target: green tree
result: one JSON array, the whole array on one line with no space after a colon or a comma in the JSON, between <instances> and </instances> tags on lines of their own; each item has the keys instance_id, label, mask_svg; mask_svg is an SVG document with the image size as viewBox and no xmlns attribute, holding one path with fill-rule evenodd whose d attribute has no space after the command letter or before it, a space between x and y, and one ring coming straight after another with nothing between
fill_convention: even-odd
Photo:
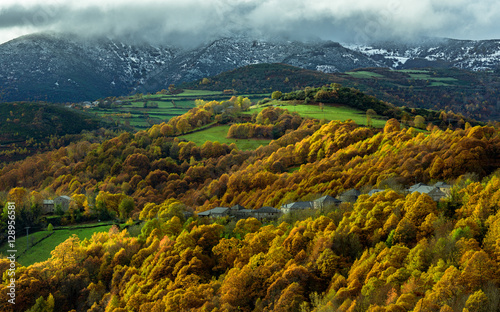
<instances>
[{"instance_id":1,"label":"green tree","mask_svg":"<svg viewBox=\"0 0 500 312\"><path fill-rule=\"evenodd\" d=\"M181 118L177 123L176 128L177 126L177 130L181 133L184 133L190 130L190 125L187 119L188 118Z\"/></svg>"},{"instance_id":2,"label":"green tree","mask_svg":"<svg viewBox=\"0 0 500 312\"><path fill-rule=\"evenodd\" d=\"M27 194L28 194L27 190L23 187L17 187L10 190L8 196L11 201L15 202L16 206L21 207L23 207L24 204L27 200Z\"/></svg>"},{"instance_id":3,"label":"green tree","mask_svg":"<svg viewBox=\"0 0 500 312\"><path fill-rule=\"evenodd\" d=\"M320 101L329 101L331 97L331 93L325 90L321 89L314 95L314 99L319 102Z\"/></svg>"},{"instance_id":4,"label":"green tree","mask_svg":"<svg viewBox=\"0 0 500 312\"><path fill-rule=\"evenodd\" d=\"M420 115L416 115L414 119L414 124L416 128L423 129L425 126L425 118Z\"/></svg>"},{"instance_id":5,"label":"green tree","mask_svg":"<svg viewBox=\"0 0 500 312\"><path fill-rule=\"evenodd\" d=\"M262 224L256 218L250 217L252 218L243 219L239 220L236 224L236 225L234 229L234 233L241 235L241 237L243 237L248 233L253 233L258 231Z\"/></svg>"},{"instance_id":6,"label":"green tree","mask_svg":"<svg viewBox=\"0 0 500 312\"><path fill-rule=\"evenodd\" d=\"M385 126L384 127L384 133L389 133L399 131L401 130L400 125L400 124L396 119L392 118L387 121Z\"/></svg>"},{"instance_id":7,"label":"green tree","mask_svg":"<svg viewBox=\"0 0 500 312\"><path fill-rule=\"evenodd\" d=\"M135 205L134 200L131 198L127 196L122 199L119 205L119 210L120 218L124 220L127 219L131 211L134 209Z\"/></svg>"},{"instance_id":8,"label":"green tree","mask_svg":"<svg viewBox=\"0 0 500 312\"><path fill-rule=\"evenodd\" d=\"M469 312L485 312L489 310L488 307L488 298L485 293L481 290L478 290L470 296L466 302L465 307Z\"/></svg>"},{"instance_id":9,"label":"green tree","mask_svg":"<svg viewBox=\"0 0 500 312\"><path fill-rule=\"evenodd\" d=\"M64 215L64 210L62 208L61 204L55 204L55 208L54 212L55 214L60 216Z\"/></svg>"},{"instance_id":10,"label":"green tree","mask_svg":"<svg viewBox=\"0 0 500 312\"><path fill-rule=\"evenodd\" d=\"M271 98L277 100L281 98L282 96L282 92L280 91L274 91L271 96Z\"/></svg>"},{"instance_id":11,"label":"green tree","mask_svg":"<svg viewBox=\"0 0 500 312\"><path fill-rule=\"evenodd\" d=\"M443 170L445 166L445 163L440 156L436 156L430 168L429 173L430 177L435 179L439 178L443 173Z\"/></svg>"},{"instance_id":12,"label":"green tree","mask_svg":"<svg viewBox=\"0 0 500 312\"><path fill-rule=\"evenodd\" d=\"M36 301L35 305L27 311L30 312L53 312L54 310L54 299L51 293L49 295L46 301L43 297L44 296L39 297Z\"/></svg>"},{"instance_id":13,"label":"green tree","mask_svg":"<svg viewBox=\"0 0 500 312\"><path fill-rule=\"evenodd\" d=\"M368 109L366 112L367 126L373 126L373 124L372 119L376 116L376 112L372 109Z\"/></svg>"},{"instance_id":14,"label":"green tree","mask_svg":"<svg viewBox=\"0 0 500 312\"><path fill-rule=\"evenodd\" d=\"M244 98L241 104L241 107L242 111L247 111L250 107L252 103L251 103L250 99L246 97L247 98Z\"/></svg>"}]
</instances>

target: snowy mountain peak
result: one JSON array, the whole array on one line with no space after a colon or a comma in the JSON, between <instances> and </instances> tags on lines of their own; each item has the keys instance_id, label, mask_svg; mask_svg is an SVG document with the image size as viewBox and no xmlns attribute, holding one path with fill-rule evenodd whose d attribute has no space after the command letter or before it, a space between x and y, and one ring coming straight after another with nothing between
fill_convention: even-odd
<instances>
[{"instance_id":1,"label":"snowy mountain peak","mask_svg":"<svg viewBox=\"0 0 500 312\"><path fill-rule=\"evenodd\" d=\"M75 101L90 100L112 95L121 95L133 92L152 92L160 90L173 83L196 80L247 65L263 63L283 63L303 68L322 71L327 73L340 72L366 67L414 68L429 67L455 67L474 70L498 69L500 62L500 40L472 41L445 39L430 39L412 43L394 43L388 42L369 45L343 45L330 41L294 42L281 40L257 39L243 35L220 38L199 47L188 50L167 45L131 44L108 38L78 38L69 35L48 33L25 36L0 45L0 93L3 101L43 99L54 101Z\"/></svg>"},{"instance_id":2,"label":"snowy mountain peak","mask_svg":"<svg viewBox=\"0 0 500 312\"><path fill-rule=\"evenodd\" d=\"M407 44L386 43L370 45L346 45L347 48L358 52L378 61L380 66L386 66L398 69L421 67L448 66L477 71L480 70L491 70L499 67L500 61L500 40L464 40L442 39L430 39L419 43Z\"/></svg>"}]
</instances>

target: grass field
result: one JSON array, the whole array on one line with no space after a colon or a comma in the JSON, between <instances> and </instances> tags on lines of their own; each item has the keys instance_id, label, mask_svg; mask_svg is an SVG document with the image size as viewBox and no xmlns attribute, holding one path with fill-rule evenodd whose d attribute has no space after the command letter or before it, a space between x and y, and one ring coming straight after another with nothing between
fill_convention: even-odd
<instances>
[{"instance_id":1,"label":"grass field","mask_svg":"<svg viewBox=\"0 0 500 312\"><path fill-rule=\"evenodd\" d=\"M436 77L431 75L430 71L426 70L398 70L399 72L403 72L409 75L412 79L419 80L427 80L430 82L429 86L447 86L454 85L459 82L459 80L453 77Z\"/></svg>"},{"instance_id":2,"label":"grass field","mask_svg":"<svg viewBox=\"0 0 500 312\"><path fill-rule=\"evenodd\" d=\"M280 108L284 108L291 112L296 112L305 117L309 117L319 119L324 119L328 121L337 120L343 121L351 119L360 125L366 125L366 113L346 106L324 106L323 111L319 108L319 105L290 105L286 102L279 102L275 101L270 104L274 104L279 105ZM383 128L385 125L385 120L377 119L375 117L372 121L374 127ZM258 107L250 110L249 114L263 110L266 107ZM283 105L284 103L288 104Z\"/></svg>"},{"instance_id":3,"label":"grass field","mask_svg":"<svg viewBox=\"0 0 500 312\"><path fill-rule=\"evenodd\" d=\"M235 143L240 150L250 150L258 148L260 146L269 144L272 140L256 139L235 139L227 138L227 134L230 127L229 125L222 125L209 128L204 130L181 136L179 136L179 139L183 139L194 142L199 146L203 145L207 141L209 141L230 144Z\"/></svg>"},{"instance_id":4,"label":"grass field","mask_svg":"<svg viewBox=\"0 0 500 312\"><path fill-rule=\"evenodd\" d=\"M344 121L350 119L354 120L358 125L366 125L366 113L344 106L324 106L323 112L318 105L280 105L284 102L272 102L276 104L280 104L279 108L284 108L292 112L296 112L305 117L309 117L319 119L325 119L329 121L336 120ZM216 141L228 144L235 143L240 150L250 150L258 148L259 146L269 144L271 140L253 139L234 139L226 138L230 125L214 126L201 131L179 136L179 138L196 143L199 147L207 141ZM383 128L385 125L385 120L373 118L372 122L374 127ZM243 114L251 115L255 112L259 112L266 107L256 107Z\"/></svg>"},{"instance_id":5,"label":"grass field","mask_svg":"<svg viewBox=\"0 0 500 312\"><path fill-rule=\"evenodd\" d=\"M438 81L432 81L430 84L431 87L444 86L450 86L451 84Z\"/></svg>"},{"instance_id":6,"label":"grass field","mask_svg":"<svg viewBox=\"0 0 500 312\"><path fill-rule=\"evenodd\" d=\"M185 92L175 96L205 96L222 95L223 93L219 91L200 90L191 90L187 89L183 91Z\"/></svg>"},{"instance_id":7,"label":"grass field","mask_svg":"<svg viewBox=\"0 0 500 312\"><path fill-rule=\"evenodd\" d=\"M355 78L361 79L380 78L384 78L384 76L380 74L372 72L366 71L355 71L351 72L347 72L345 73Z\"/></svg>"},{"instance_id":8,"label":"grass field","mask_svg":"<svg viewBox=\"0 0 500 312\"><path fill-rule=\"evenodd\" d=\"M20 237L16 237L16 248L18 257L17 261L25 267L34 263L44 261L51 257L50 252L55 249L55 247L66 240L73 234L77 234L81 241L86 238L90 239L94 232L108 232L112 225L108 224L97 227L81 228L70 227L54 230L50 236L48 231L40 231L29 235L30 245L35 244L35 245L25 252L27 241L26 236ZM7 243L0 245L0 252L4 253L8 250Z\"/></svg>"},{"instance_id":9,"label":"grass field","mask_svg":"<svg viewBox=\"0 0 500 312\"><path fill-rule=\"evenodd\" d=\"M438 76L437 77L435 72L434 75L431 71L422 69L407 69L403 70L395 70L395 72L399 72L404 73L410 76L410 79L421 80L428 80L429 82L428 86L434 87L437 86L450 86L457 85L460 81L454 77ZM369 71L354 71L345 73L349 75L354 78L360 79L381 78L388 78L381 74ZM404 85L399 85L396 83L397 86L402 87L408 87Z\"/></svg>"},{"instance_id":10,"label":"grass field","mask_svg":"<svg viewBox=\"0 0 500 312\"><path fill-rule=\"evenodd\" d=\"M93 108L90 112L114 122L118 122L121 124L128 124L138 130L149 128L153 124L157 124L169 121L172 117L182 115L195 106L195 99L204 99L207 101L216 100L218 101L227 100L232 96L219 91L195 90L184 90L184 92L176 95L160 94L143 95L142 97L132 96L119 99L123 102L116 107L110 108ZM242 96L249 97L253 101L257 101L268 95L266 94L257 94L247 95L243 94ZM123 114L130 114L130 117L123 116Z\"/></svg>"},{"instance_id":11,"label":"grass field","mask_svg":"<svg viewBox=\"0 0 500 312\"><path fill-rule=\"evenodd\" d=\"M396 71L410 74L412 73L417 74L422 73L426 74L424 73L429 73L429 71L427 70L411 69L406 69L402 70L398 70Z\"/></svg>"}]
</instances>

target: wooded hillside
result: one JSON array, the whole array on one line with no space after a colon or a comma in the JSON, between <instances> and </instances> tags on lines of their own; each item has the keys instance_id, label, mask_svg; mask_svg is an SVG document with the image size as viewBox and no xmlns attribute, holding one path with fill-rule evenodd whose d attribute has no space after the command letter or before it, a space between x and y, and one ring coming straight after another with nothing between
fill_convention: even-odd
<instances>
[{"instance_id":1,"label":"wooded hillside","mask_svg":"<svg viewBox=\"0 0 500 312\"><path fill-rule=\"evenodd\" d=\"M351 121L322 121L305 118L277 107L269 107L240 124L236 110L245 110L244 100L233 99L232 103L202 102L187 114L134 134L125 133L103 143L81 142L4 166L0 173L0 189L5 193L3 201L16 200L19 215L30 215L44 199L54 195L70 195L74 201L70 210L61 217L61 222L102 219L141 220L142 224L120 230L117 226L86 241L72 236L53 251L49 260L16 269L16 309L38 311L419 311L497 311L500 306L500 131L492 126L472 126L466 122L460 127L445 129L430 125L426 131L404 126L400 119L389 119L383 129L360 126ZM362 195L354 202L283 215L277 220L202 218L195 214L216 207L229 207L238 204L252 210L264 206L276 207L300 200L312 200L324 195L337 196L352 188L361 190ZM254 150L242 151L235 146L208 141L201 146L180 140L175 136L217 122L233 122L235 135L241 126L268 129L275 140ZM443 180L453 185L448 196L436 202L427 194L406 192L407 187L418 182L430 184ZM9 312L13 307L7 301L6 279L0 286L0 310ZM3 273L9 266L8 260L0 260L0 269ZM352 97L359 105L365 97L359 94ZM365 193L374 188L383 190L370 196ZM1 217L4 225L8 214L4 212Z\"/></svg>"}]
</instances>

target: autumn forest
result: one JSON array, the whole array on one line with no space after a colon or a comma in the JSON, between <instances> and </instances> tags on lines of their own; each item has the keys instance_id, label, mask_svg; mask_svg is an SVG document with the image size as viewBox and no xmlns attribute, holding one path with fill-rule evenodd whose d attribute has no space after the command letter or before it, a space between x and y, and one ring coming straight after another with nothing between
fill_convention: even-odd
<instances>
[{"instance_id":1,"label":"autumn forest","mask_svg":"<svg viewBox=\"0 0 500 312\"><path fill-rule=\"evenodd\" d=\"M25 266L18 263L16 269L16 306L8 303L8 259L0 260L3 282L0 286L0 311L89 311L93 312L158 311L282 311L318 312L323 311L447 311L498 311L500 306L500 130L495 123L481 123L452 112L400 108L354 89L332 84L314 88L308 87L288 93L276 93L258 104L243 96L235 96L226 101L196 101L196 106L185 114L137 132L120 132L113 137L90 141L82 137L55 149L38 153L21 160L3 163L0 172L0 199L4 206L0 233L7 233L8 202L16 202L16 227L59 227L105 221L115 222L108 232L97 232L85 240L74 234L52 250L50 258ZM283 205L299 201L311 201L326 195L337 197L353 188L362 194L354 201L345 201L317 209L306 209L267 219L197 216L202 212L218 207L242 206L253 210L266 206L280 209ZM291 109L279 107L283 104L319 108L344 106L362 112L366 123L311 118ZM181 138L185 135L223 126L228 126L227 137L240 141L269 140L255 149L240 149L238 145L209 141L200 144ZM433 184L444 181L452 186L449 193L438 202L426 193L406 191L416 183ZM48 214L44 210L44 200L62 195L71 197L69 209ZM377 128L371 124L375 118L386 125ZM380 191L369 195L372 188Z\"/></svg>"}]
</instances>

